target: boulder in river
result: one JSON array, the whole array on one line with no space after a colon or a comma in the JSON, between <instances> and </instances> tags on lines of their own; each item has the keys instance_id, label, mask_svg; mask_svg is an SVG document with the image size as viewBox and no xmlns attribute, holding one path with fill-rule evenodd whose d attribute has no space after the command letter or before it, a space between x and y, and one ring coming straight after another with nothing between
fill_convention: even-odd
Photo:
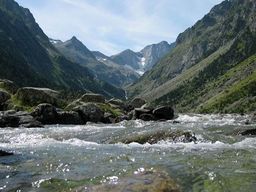
<instances>
[{"instance_id":1,"label":"boulder in river","mask_svg":"<svg viewBox=\"0 0 256 192\"><path fill-rule=\"evenodd\" d=\"M31 114L37 121L39 121L44 124L54 124L58 123L57 120L58 115L57 112L56 108L52 105L48 103L42 103L44 104L39 104L33 111Z\"/></svg>"},{"instance_id":2,"label":"boulder in river","mask_svg":"<svg viewBox=\"0 0 256 192\"><path fill-rule=\"evenodd\" d=\"M241 131L240 134L244 136L256 136L256 129L248 129L250 130Z\"/></svg>"},{"instance_id":3,"label":"boulder in river","mask_svg":"<svg viewBox=\"0 0 256 192\"><path fill-rule=\"evenodd\" d=\"M87 93L83 95L79 100L86 103L92 102L95 103L105 103L105 100L104 96L103 96L99 94Z\"/></svg>"},{"instance_id":4,"label":"boulder in river","mask_svg":"<svg viewBox=\"0 0 256 192\"><path fill-rule=\"evenodd\" d=\"M157 108L153 110L153 115L154 115L156 119L161 120L170 120L174 118L174 111L172 107L168 106L163 106L161 107L157 107Z\"/></svg>"},{"instance_id":5,"label":"boulder in river","mask_svg":"<svg viewBox=\"0 0 256 192\"><path fill-rule=\"evenodd\" d=\"M117 138L113 138L109 141L106 142L111 144L118 143L122 143L127 144L134 143L144 144L148 143L151 144L155 144L161 141L179 142L188 143L192 142L196 143L197 139L192 133L183 131L162 130L156 130L158 131L144 132L134 134L126 135Z\"/></svg>"},{"instance_id":6,"label":"boulder in river","mask_svg":"<svg viewBox=\"0 0 256 192\"><path fill-rule=\"evenodd\" d=\"M17 99L21 101L23 103L28 105L33 106L37 105L41 103L48 103L53 105L57 105L58 103L58 98L59 92L56 91L51 89L45 88L26 87L18 89L18 90L16 94Z\"/></svg>"},{"instance_id":7,"label":"boulder in river","mask_svg":"<svg viewBox=\"0 0 256 192\"><path fill-rule=\"evenodd\" d=\"M86 103L86 104L76 107L72 110L78 112L81 118L84 123L89 122L95 122L93 123L102 122L104 119L104 112L101 110L102 109L95 104L93 103Z\"/></svg>"},{"instance_id":8,"label":"boulder in river","mask_svg":"<svg viewBox=\"0 0 256 192\"><path fill-rule=\"evenodd\" d=\"M32 117L29 113L25 112L18 112L12 110L8 111L0 112L0 127L24 127L28 128L33 127L42 127L42 124Z\"/></svg>"},{"instance_id":9,"label":"boulder in river","mask_svg":"<svg viewBox=\"0 0 256 192\"><path fill-rule=\"evenodd\" d=\"M10 156L14 154L13 153L4 151L2 150L0 150L0 157L6 156Z\"/></svg>"}]
</instances>

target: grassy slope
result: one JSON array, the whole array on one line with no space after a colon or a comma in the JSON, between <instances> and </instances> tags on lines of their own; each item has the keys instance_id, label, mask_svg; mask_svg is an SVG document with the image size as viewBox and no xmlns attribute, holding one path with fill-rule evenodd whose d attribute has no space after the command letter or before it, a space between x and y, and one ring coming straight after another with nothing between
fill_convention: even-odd
<instances>
[{"instance_id":1,"label":"grassy slope","mask_svg":"<svg viewBox=\"0 0 256 192\"><path fill-rule=\"evenodd\" d=\"M231 96L229 94L235 90L240 99L242 99L240 103L247 101L254 102L255 91L249 87L253 87L253 75L256 68L255 59L256 45L253 43L256 38L256 34L251 32L248 30L241 35L232 45L228 51L215 60L202 70L195 76L188 81L186 81L167 94L159 98L154 101L155 104L166 104L166 103L174 105L179 111L188 112L242 112L241 107L237 107L238 101L234 98L228 102ZM251 107L244 106L244 111L246 112L256 110ZM248 80L250 82L247 89L245 85ZM224 96L228 99L224 103ZM221 94L221 96L217 95Z\"/></svg>"},{"instance_id":2,"label":"grassy slope","mask_svg":"<svg viewBox=\"0 0 256 192\"><path fill-rule=\"evenodd\" d=\"M242 113L254 111L256 110L256 70L255 72L256 66L256 55L254 55L242 62L237 66L229 71L212 84L220 84L226 82L233 81L231 85L226 85L226 88L222 91L199 106L196 111L204 113L216 112L220 112L224 113L228 112L237 113Z\"/></svg>"}]
</instances>

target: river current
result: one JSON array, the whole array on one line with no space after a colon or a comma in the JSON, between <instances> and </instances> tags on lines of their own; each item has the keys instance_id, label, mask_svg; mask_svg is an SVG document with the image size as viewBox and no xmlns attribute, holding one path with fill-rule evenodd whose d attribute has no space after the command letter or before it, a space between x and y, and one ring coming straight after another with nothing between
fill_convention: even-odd
<instances>
[{"instance_id":1,"label":"river current","mask_svg":"<svg viewBox=\"0 0 256 192\"><path fill-rule=\"evenodd\" d=\"M64 191L68 189L72 191L74 186L83 185L91 185L108 182L117 185L120 179L130 173L134 174L149 169L165 170L180 187L182 191L229 191L234 192L239 191L254 192L256 188L256 137L246 137L236 134L241 130L256 128L256 124L246 125L247 116L231 115L198 115L194 114L188 115L182 114L174 121L160 122L126 121L116 124L105 125L101 124L90 124L79 126L71 126L54 125L43 128L4 128L0 129L0 149L15 152L14 156L0 157L0 191ZM143 135L158 130L189 131L197 136L198 142L186 143L179 141L162 140L152 145L148 143L144 144L135 143L125 144L118 142L118 138L122 138L132 135ZM56 185L60 186L56 190Z\"/></svg>"}]
</instances>

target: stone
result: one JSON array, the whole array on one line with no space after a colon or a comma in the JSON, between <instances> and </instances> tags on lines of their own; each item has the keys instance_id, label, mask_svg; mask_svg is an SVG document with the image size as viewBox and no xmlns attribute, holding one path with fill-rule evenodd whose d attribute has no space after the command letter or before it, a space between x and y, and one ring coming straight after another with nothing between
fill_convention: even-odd
<instances>
[{"instance_id":1,"label":"stone","mask_svg":"<svg viewBox=\"0 0 256 192\"><path fill-rule=\"evenodd\" d=\"M80 192L84 192L86 187L86 191L97 192L121 192L119 191L128 192L179 192L181 191L179 185L164 171L158 170L152 169L154 168L149 169L139 168L139 169L125 176L121 176L117 177L117 176L109 178L106 178L106 182L100 185L92 186L83 186L76 188L72 191Z\"/></svg>"},{"instance_id":2,"label":"stone","mask_svg":"<svg viewBox=\"0 0 256 192\"><path fill-rule=\"evenodd\" d=\"M130 107L134 109L135 108L141 108L145 103L146 105L146 101L140 98L136 98L132 100L129 104Z\"/></svg>"},{"instance_id":3,"label":"stone","mask_svg":"<svg viewBox=\"0 0 256 192\"><path fill-rule=\"evenodd\" d=\"M108 104L113 108L120 109L121 110L125 110L126 109L126 105L125 104L122 100L118 99L109 99L111 100L107 101L107 105Z\"/></svg>"},{"instance_id":4,"label":"stone","mask_svg":"<svg viewBox=\"0 0 256 192\"><path fill-rule=\"evenodd\" d=\"M31 114L36 120L44 124L56 124L58 123L57 118L58 120L58 114L56 108L52 105L48 103L42 103L44 104L39 104L33 111Z\"/></svg>"},{"instance_id":5,"label":"stone","mask_svg":"<svg viewBox=\"0 0 256 192\"><path fill-rule=\"evenodd\" d=\"M133 117L132 118L133 120L140 119L140 116L143 114L152 114L152 111L147 109L137 108L136 107L133 111Z\"/></svg>"},{"instance_id":6,"label":"stone","mask_svg":"<svg viewBox=\"0 0 256 192\"><path fill-rule=\"evenodd\" d=\"M102 122L104 119L104 113L96 104L92 103L86 103L86 104L79 106L73 109L73 111L79 112L78 113L84 123L91 122L97 123L98 122Z\"/></svg>"},{"instance_id":7,"label":"stone","mask_svg":"<svg viewBox=\"0 0 256 192\"><path fill-rule=\"evenodd\" d=\"M26 87L18 89L18 90L16 94L17 99L21 101L23 103L28 105L33 106L37 105L41 103L48 103L54 105L58 105L58 100L59 92L56 91L51 89L45 88Z\"/></svg>"},{"instance_id":8,"label":"stone","mask_svg":"<svg viewBox=\"0 0 256 192\"><path fill-rule=\"evenodd\" d=\"M155 117L151 114L144 113L146 114L142 114L139 116L139 120L140 119L144 121L154 121L155 119Z\"/></svg>"},{"instance_id":9,"label":"stone","mask_svg":"<svg viewBox=\"0 0 256 192\"><path fill-rule=\"evenodd\" d=\"M161 107L157 107L157 108L153 110L153 114L157 120L170 120L174 118L174 111L172 107L167 106L163 106Z\"/></svg>"},{"instance_id":10,"label":"stone","mask_svg":"<svg viewBox=\"0 0 256 192\"><path fill-rule=\"evenodd\" d=\"M240 135L247 136L255 136L256 134L256 129L251 129L243 131L242 132L241 130Z\"/></svg>"},{"instance_id":11,"label":"stone","mask_svg":"<svg viewBox=\"0 0 256 192\"><path fill-rule=\"evenodd\" d=\"M13 153L4 151L2 150L0 150L0 157L8 156L15 155Z\"/></svg>"},{"instance_id":12,"label":"stone","mask_svg":"<svg viewBox=\"0 0 256 192\"><path fill-rule=\"evenodd\" d=\"M18 86L12 81L4 79L0 79L0 88L2 88L12 94L15 94L17 92L18 88Z\"/></svg>"},{"instance_id":13,"label":"stone","mask_svg":"<svg viewBox=\"0 0 256 192\"><path fill-rule=\"evenodd\" d=\"M71 111L60 111L62 112L57 112L57 123L60 124L78 125L84 124L83 123L83 122L78 113L79 112Z\"/></svg>"},{"instance_id":14,"label":"stone","mask_svg":"<svg viewBox=\"0 0 256 192\"><path fill-rule=\"evenodd\" d=\"M83 95L80 99L80 101L87 103L91 102L96 103L105 103L105 99L104 96L103 96L99 94L87 93Z\"/></svg>"},{"instance_id":15,"label":"stone","mask_svg":"<svg viewBox=\"0 0 256 192\"><path fill-rule=\"evenodd\" d=\"M4 103L11 98L11 95L7 92L3 90L0 89L0 105Z\"/></svg>"},{"instance_id":16,"label":"stone","mask_svg":"<svg viewBox=\"0 0 256 192\"><path fill-rule=\"evenodd\" d=\"M20 111L21 112L15 112L17 111L9 110L11 111L7 111L0 113L0 127L24 127L28 128L35 127L42 127L42 124L32 117L29 113Z\"/></svg>"}]
</instances>

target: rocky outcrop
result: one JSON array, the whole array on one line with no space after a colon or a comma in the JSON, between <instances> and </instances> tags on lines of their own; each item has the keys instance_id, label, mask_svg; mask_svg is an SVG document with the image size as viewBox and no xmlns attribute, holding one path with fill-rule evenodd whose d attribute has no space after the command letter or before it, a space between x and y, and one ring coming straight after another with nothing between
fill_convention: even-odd
<instances>
[{"instance_id":1,"label":"rocky outcrop","mask_svg":"<svg viewBox=\"0 0 256 192\"><path fill-rule=\"evenodd\" d=\"M0 88L1 88L7 91L12 94L15 94L17 92L18 88L18 86L12 81L4 79L0 79Z\"/></svg>"},{"instance_id":2,"label":"rocky outcrop","mask_svg":"<svg viewBox=\"0 0 256 192\"><path fill-rule=\"evenodd\" d=\"M103 96L99 94L87 93L88 94L84 94L80 99L80 101L87 103L90 102L101 103L105 103L105 99L104 96Z\"/></svg>"},{"instance_id":3,"label":"rocky outcrop","mask_svg":"<svg viewBox=\"0 0 256 192\"><path fill-rule=\"evenodd\" d=\"M5 91L0 89L0 106L2 104L11 98L11 95L9 93Z\"/></svg>"},{"instance_id":4,"label":"rocky outcrop","mask_svg":"<svg viewBox=\"0 0 256 192\"><path fill-rule=\"evenodd\" d=\"M0 127L24 127L28 128L35 127L42 127L42 124L31 116L29 113L25 112L20 112L12 111L12 110L10 111L0 112Z\"/></svg>"},{"instance_id":5,"label":"rocky outcrop","mask_svg":"<svg viewBox=\"0 0 256 192\"><path fill-rule=\"evenodd\" d=\"M41 103L49 103L53 105L58 105L58 99L59 92L56 91L51 89L45 88L26 87L22 88L20 88L17 92L16 96L18 100L22 101L21 102L30 106L34 106L37 105Z\"/></svg>"},{"instance_id":6,"label":"rocky outcrop","mask_svg":"<svg viewBox=\"0 0 256 192\"><path fill-rule=\"evenodd\" d=\"M96 123L101 122L104 120L104 113L96 104L92 103L86 103L86 104L79 106L73 109L73 111L78 112L81 118L84 123L88 122L92 122Z\"/></svg>"}]
</instances>

